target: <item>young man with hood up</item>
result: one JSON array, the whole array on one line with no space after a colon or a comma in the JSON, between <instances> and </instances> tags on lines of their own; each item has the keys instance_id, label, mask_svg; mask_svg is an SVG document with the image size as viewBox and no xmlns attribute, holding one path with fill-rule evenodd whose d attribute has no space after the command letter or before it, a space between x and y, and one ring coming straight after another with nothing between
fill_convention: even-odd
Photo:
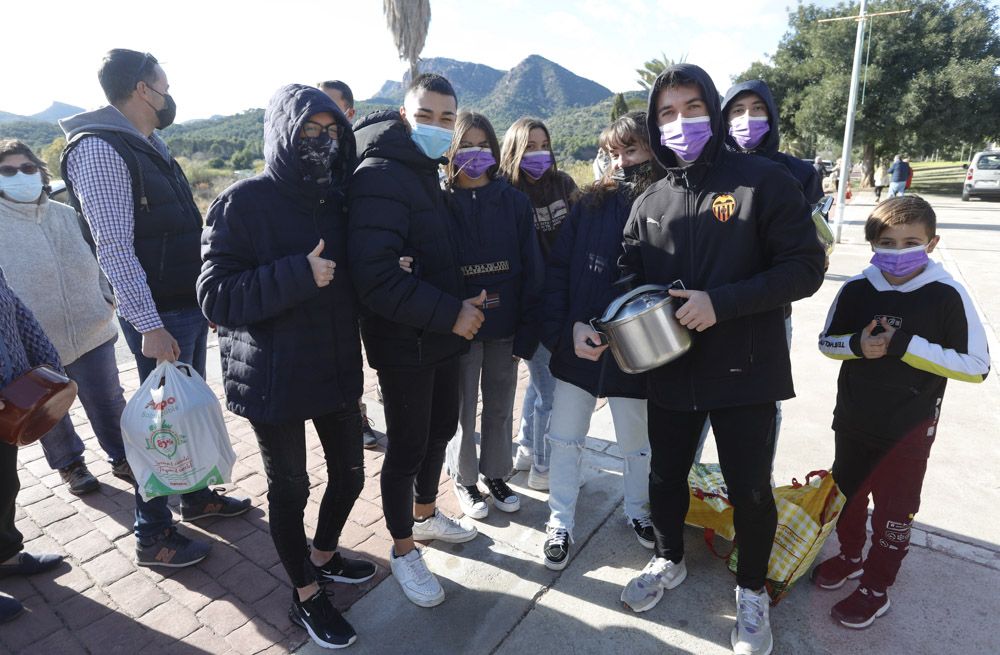
<instances>
[{"instance_id":1,"label":"young man with hood up","mask_svg":"<svg viewBox=\"0 0 1000 655\"><path fill-rule=\"evenodd\" d=\"M727 127L726 146L731 150L764 157L784 166L800 184L807 202L814 205L823 197L822 180L815 167L798 158L779 151L780 140L778 110L768 86L763 80L750 80L735 85L729 89L723 101L723 113ZM792 308L790 304L785 307L786 338L790 349L792 330ZM779 401L777 408L775 427L775 438L777 442L782 419L781 405Z\"/></svg>"},{"instance_id":2,"label":"young man with hood up","mask_svg":"<svg viewBox=\"0 0 1000 655\"><path fill-rule=\"evenodd\" d=\"M783 165L800 184L807 203L816 204L823 196L821 179L816 167L800 159L779 151L780 139L778 110L769 88L763 80L750 80L733 85L724 96L722 112L727 124L726 146L732 150L761 156Z\"/></svg>"},{"instance_id":3,"label":"young man with hood up","mask_svg":"<svg viewBox=\"0 0 1000 655\"><path fill-rule=\"evenodd\" d=\"M198 298L205 315L219 326L220 351L228 409L252 422L267 477L270 531L277 553L294 588L288 616L324 648L342 648L356 640L355 631L331 604L320 585L332 581L358 584L373 578L377 567L368 561L346 558L337 551L339 537L364 483L361 415L357 400L362 391L363 379L356 296L346 270L347 247L346 186L355 162L355 145L349 122L329 96L314 88L294 83L277 90L265 112L264 139L265 171L226 189L211 206L202 240L204 265L198 281ZM307 543L302 519L310 492L305 425L311 419L322 446L328 478L311 547Z\"/></svg>"},{"instance_id":4,"label":"young man with hood up","mask_svg":"<svg viewBox=\"0 0 1000 655\"><path fill-rule=\"evenodd\" d=\"M730 636L735 654L770 654L773 644L768 614L769 597L763 586L778 516L769 480L774 443L775 402L794 395L783 321L783 306L816 292L822 281L824 254L808 218L809 208L797 182L779 165L730 152L724 147L725 123L716 89L708 74L696 65L682 64L669 68L656 79L649 96L648 126L652 150L667 176L636 198L624 234L623 273L645 283L668 285L680 279L687 289L669 292L682 303L675 316L692 331L693 346L685 356L648 373L648 428L651 451L650 506L656 540L654 556L644 570L623 589L621 600L638 613L653 608L666 590L678 586L685 578L683 527L689 500L687 478L706 417L712 421L723 472L734 508L734 521L740 548L736 594L736 623Z\"/></svg>"},{"instance_id":5,"label":"young man with hood up","mask_svg":"<svg viewBox=\"0 0 1000 655\"><path fill-rule=\"evenodd\" d=\"M447 162L443 155L451 145L457 114L457 99L451 84L441 75L425 74L413 79L400 110L374 112L355 124L360 163L350 182L350 272L362 304L361 330L369 363L377 371L384 399L388 443L381 474L381 494L386 523L394 543L389 555L392 571L407 597L418 606L431 607L444 601L444 591L426 566L413 540L470 541L478 532L436 510L437 489L447 445L458 427L460 396L459 358L485 319L480 308L487 293L463 301L465 286L453 232L454 219L439 181L439 165ZM400 268L400 259L412 256L412 273Z\"/></svg>"}]
</instances>

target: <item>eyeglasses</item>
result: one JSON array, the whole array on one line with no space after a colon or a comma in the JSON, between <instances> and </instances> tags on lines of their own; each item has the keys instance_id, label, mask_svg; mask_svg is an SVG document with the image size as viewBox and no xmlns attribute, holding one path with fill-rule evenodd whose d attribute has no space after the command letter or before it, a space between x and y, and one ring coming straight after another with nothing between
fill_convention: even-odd
<instances>
[{"instance_id":1,"label":"eyeglasses","mask_svg":"<svg viewBox=\"0 0 1000 655\"><path fill-rule=\"evenodd\" d=\"M339 128L337 124L333 123L325 126L311 121L305 121L302 128L303 135L309 138L314 138L319 137L324 131L331 139L337 139L339 134Z\"/></svg>"},{"instance_id":2,"label":"eyeglasses","mask_svg":"<svg viewBox=\"0 0 1000 655\"><path fill-rule=\"evenodd\" d=\"M135 80L135 84L142 80L142 74L147 64L151 61L155 64L157 61L154 56L147 52L144 56L136 70L134 76Z\"/></svg>"},{"instance_id":3,"label":"eyeglasses","mask_svg":"<svg viewBox=\"0 0 1000 655\"><path fill-rule=\"evenodd\" d=\"M39 171L39 167L32 163L24 163L19 166L5 165L0 165L0 176L7 177L14 177L19 171L27 175L33 175Z\"/></svg>"}]
</instances>

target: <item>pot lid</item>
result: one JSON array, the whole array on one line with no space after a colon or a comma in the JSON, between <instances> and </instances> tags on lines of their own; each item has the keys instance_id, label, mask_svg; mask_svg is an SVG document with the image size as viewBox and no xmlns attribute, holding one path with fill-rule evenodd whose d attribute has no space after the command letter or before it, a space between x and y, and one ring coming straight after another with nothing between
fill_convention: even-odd
<instances>
[{"instance_id":1,"label":"pot lid","mask_svg":"<svg viewBox=\"0 0 1000 655\"><path fill-rule=\"evenodd\" d=\"M669 301L672 297L668 294L668 287L660 285L648 284L638 287L627 293L620 296L610 303L599 322L604 323L627 319L637 315L659 304L665 300Z\"/></svg>"}]
</instances>

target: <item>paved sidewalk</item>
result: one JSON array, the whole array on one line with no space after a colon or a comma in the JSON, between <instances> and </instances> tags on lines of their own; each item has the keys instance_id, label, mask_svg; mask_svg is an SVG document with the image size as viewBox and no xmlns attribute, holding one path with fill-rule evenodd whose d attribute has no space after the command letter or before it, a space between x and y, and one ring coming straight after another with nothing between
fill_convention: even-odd
<instances>
[{"instance_id":1,"label":"paved sidewalk","mask_svg":"<svg viewBox=\"0 0 1000 655\"><path fill-rule=\"evenodd\" d=\"M407 603L394 580L385 580L389 537L382 522L378 480L383 450L366 451L366 484L343 536L342 547L378 561L380 575L358 588L336 585L336 600L361 635L351 652L425 653L622 652L641 653L726 653L733 608L731 575L706 553L695 531L690 532L689 580L653 610L639 616L623 610L617 598L622 586L649 558L622 520L621 466L607 409L598 409L592 426L572 562L560 574L546 570L538 561L547 511L544 494L524 489L523 473L512 482L523 491L521 512L509 515L496 512L478 524L483 535L466 545L429 545L426 557L446 588L448 601L431 611ZM87 446L86 462L103 483L100 492L79 498L69 494L56 472L49 470L38 445L21 449L17 523L29 550L63 553L68 561L55 575L0 579L0 590L19 598L30 611L0 629L0 653L253 653L320 652L286 616L291 592L267 531L266 483L250 424L226 412L226 419L238 459L229 493L252 496L254 509L243 517L183 524L183 530L214 542L212 554L198 566L165 573L133 565L133 496L123 483L113 478L82 411L76 406L73 418ZM930 466L912 552L893 591L894 609L869 632L849 632L833 626L826 613L842 592L820 593L801 583L774 611L776 653L939 652L1000 652L994 619L1000 612L1000 489L997 485L1000 383L995 372L984 385L950 384L940 432ZM833 450L830 422L838 364L818 356L814 342L830 302L843 280L860 270L870 255L860 237L860 226L871 207L868 194L858 194L824 287L812 298L796 303L793 359L798 397L787 403L775 471L779 484L831 463ZM932 198L939 213L943 261L970 289L988 325L994 359L1000 330L1000 205ZM314 526L325 473L317 440L308 461L315 488L306 511L308 531ZM384 425L370 370L366 378L365 400L378 430ZM139 384L129 355L119 348L123 382L129 395ZM209 351L209 381L221 396L217 350ZM442 485L441 507L457 514L452 494ZM704 460L715 461L711 443Z\"/></svg>"}]
</instances>

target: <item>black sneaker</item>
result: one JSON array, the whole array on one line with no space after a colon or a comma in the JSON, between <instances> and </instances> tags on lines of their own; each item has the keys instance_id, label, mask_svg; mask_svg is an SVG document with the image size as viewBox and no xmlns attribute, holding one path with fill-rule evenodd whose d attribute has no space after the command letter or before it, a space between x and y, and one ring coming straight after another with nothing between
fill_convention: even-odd
<instances>
[{"instance_id":1,"label":"black sneaker","mask_svg":"<svg viewBox=\"0 0 1000 655\"><path fill-rule=\"evenodd\" d=\"M321 566L313 565L317 581L321 584L328 582L339 582L353 584L360 584L369 580L377 573L377 566L369 560L348 558L343 557L339 552L335 552L328 562Z\"/></svg>"},{"instance_id":2,"label":"black sneaker","mask_svg":"<svg viewBox=\"0 0 1000 655\"><path fill-rule=\"evenodd\" d=\"M82 461L78 461L66 467L59 469L59 473L64 483L68 485L70 493L79 496L96 491L100 485L99 481L93 476Z\"/></svg>"},{"instance_id":3,"label":"black sneaker","mask_svg":"<svg viewBox=\"0 0 1000 655\"><path fill-rule=\"evenodd\" d=\"M181 506L182 521L190 521L213 516L232 517L240 515L248 511L252 505L250 499L239 499L226 496L224 487L211 491L210 495L206 500L195 505L189 505L182 501Z\"/></svg>"},{"instance_id":4,"label":"black sneaker","mask_svg":"<svg viewBox=\"0 0 1000 655\"><path fill-rule=\"evenodd\" d=\"M644 547L648 549L653 549L655 544L655 536L652 523L649 516L644 516L630 521L639 543Z\"/></svg>"},{"instance_id":5,"label":"black sneaker","mask_svg":"<svg viewBox=\"0 0 1000 655\"><path fill-rule=\"evenodd\" d=\"M520 502L519 498L510 488L504 479L500 478L484 480L493 499L494 505L497 509L508 513L520 510Z\"/></svg>"},{"instance_id":6,"label":"black sneaker","mask_svg":"<svg viewBox=\"0 0 1000 655\"><path fill-rule=\"evenodd\" d=\"M127 460L128 459L123 458L119 460L111 462L112 472L113 476L126 482L134 487L138 486L130 465Z\"/></svg>"},{"instance_id":7,"label":"black sneaker","mask_svg":"<svg viewBox=\"0 0 1000 655\"><path fill-rule=\"evenodd\" d=\"M304 601L299 601L297 592L293 589L293 601L288 613L290 620L294 623L306 629L313 641L323 648L337 649L349 646L356 641L357 637L355 630L331 604L326 590L321 588L317 593Z\"/></svg>"},{"instance_id":8,"label":"black sneaker","mask_svg":"<svg viewBox=\"0 0 1000 655\"><path fill-rule=\"evenodd\" d=\"M564 569L568 562L569 544L569 536L568 531L562 528L547 527L547 538L543 546L544 562L547 569L554 570L560 570Z\"/></svg>"},{"instance_id":9,"label":"black sneaker","mask_svg":"<svg viewBox=\"0 0 1000 655\"><path fill-rule=\"evenodd\" d=\"M847 557L843 552L836 556L825 560L812 571L811 578L812 582L818 587L829 590L839 589L847 580L859 578L863 573L863 560L859 557L855 559Z\"/></svg>"},{"instance_id":10,"label":"black sneaker","mask_svg":"<svg viewBox=\"0 0 1000 655\"><path fill-rule=\"evenodd\" d=\"M845 627L856 629L862 629L871 626L876 618L883 616L890 608L890 602L888 594L884 592L879 595L863 585L859 585L857 589L849 596L835 605L831 610L832 617Z\"/></svg>"}]
</instances>

